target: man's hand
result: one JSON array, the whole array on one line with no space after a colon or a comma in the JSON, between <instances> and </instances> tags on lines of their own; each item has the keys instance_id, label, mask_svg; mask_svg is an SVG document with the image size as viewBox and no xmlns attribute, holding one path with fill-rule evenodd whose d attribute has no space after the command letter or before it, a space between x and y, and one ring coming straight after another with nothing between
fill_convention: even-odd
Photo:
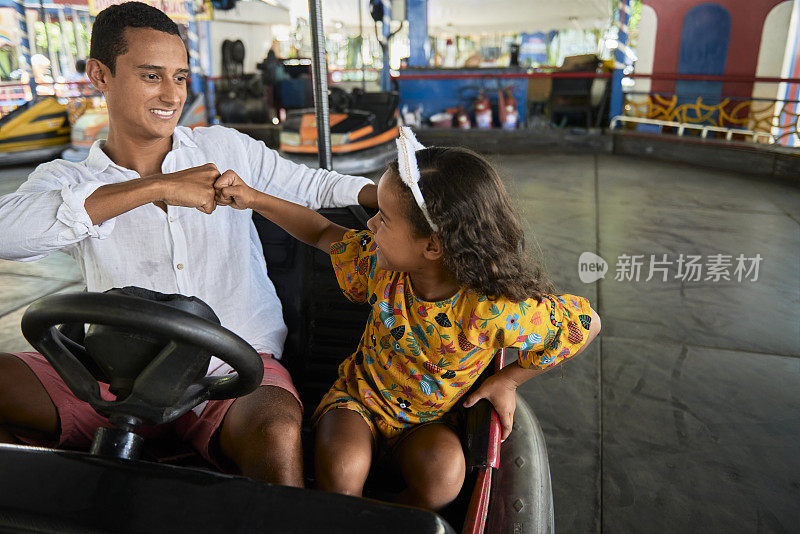
<instances>
[{"instance_id":1,"label":"man's hand","mask_svg":"<svg viewBox=\"0 0 800 534\"><path fill-rule=\"evenodd\" d=\"M195 208L207 214L212 213L216 206L214 184L219 176L216 166L211 163L168 174L157 174L107 185L101 186L85 200L84 207L93 224L97 225L140 206L152 203L166 211L167 205Z\"/></svg>"},{"instance_id":2,"label":"man's hand","mask_svg":"<svg viewBox=\"0 0 800 534\"><path fill-rule=\"evenodd\" d=\"M203 165L155 177L161 185L163 193L161 201L168 205L188 207L192 207L208 214L212 213L216 206L214 184L221 175L213 163Z\"/></svg>"},{"instance_id":3,"label":"man's hand","mask_svg":"<svg viewBox=\"0 0 800 534\"><path fill-rule=\"evenodd\" d=\"M230 206L236 209L244 209L253 208L257 193L254 189L250 188L233 170L227 170L218 178L214 184L214 188L216 192L215 200L218 205L225 205Z\"/></svg>"},{"instance_id":4,"label":"man's hand","mask_svg":"<svg viewBox=\"0 0 800 534\"><path fill-rule=\"evenodd\" d=\"M513 422L513 418L516 406L516 400L515 396L516 388L516 384L512 381L499 375L493 375L486 379L484 383L475 391L467 397L463 404L467 408L472 406L479 400L483 398L487 399L493 406L497 412L500 420L502 429L501 440L505 440L511 433Z\"/></svg>"}]
</instances>

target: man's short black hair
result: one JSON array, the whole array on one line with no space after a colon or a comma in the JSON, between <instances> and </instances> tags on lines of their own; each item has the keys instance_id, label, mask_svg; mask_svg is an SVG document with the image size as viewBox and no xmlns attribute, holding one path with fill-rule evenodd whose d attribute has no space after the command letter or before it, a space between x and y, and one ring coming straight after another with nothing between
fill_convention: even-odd
<instances>
[{"instance_id":1,"label":"man's short black hair","mask_svg":"<svg viewBox=\"0 0 800 534\"><path fill-rule=\"evenodd\" d=\"M128 50L124 35L125 28L149 28L170 34L180 36L178 26L164 13L158 9L141 2L132 1L116 5L112 5L103 10L97 15L92 28L90 46L90 57L99 61L108 67L113 75L115 71L116 58L120 55L125 54Z\"/></svg>"}]
</instances>

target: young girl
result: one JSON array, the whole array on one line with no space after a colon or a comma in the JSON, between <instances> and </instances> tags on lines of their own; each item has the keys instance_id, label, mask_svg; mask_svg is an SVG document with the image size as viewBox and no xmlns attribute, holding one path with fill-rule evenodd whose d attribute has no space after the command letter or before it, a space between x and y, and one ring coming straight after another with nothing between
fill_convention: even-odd
<instances>
[{"instance_id":1,"label":"young girl","mask_svg":"<svg viewBox=\"0 0 800 534\"><path fill-rule=\"evenodd\" d=\"M502 182L488 162L472 151L456 148L422 148L408 128L402 128L397 161L390 165L378 184L379 213L368 222L369 231L348 230L303 207L255 191L230 172L218 179L217 203L256 210L304 242L330 253L338 282L349 300L371 303L372 310L357 350L340 365L338 378L313 415L317 428L315 460L319 488L359 496L376 453L388 454L398 466L407 486L400 501L437 511L457 497L465 476L465 460L455 428L457 403L501 347L521 348L519 359L491 377L462 403L469 407L482 398L490 400L500 416L503 440L511 433L517 386L581 352L600 330L600 320L583 297L553 294L540 269L530 264L522 251L523 233Z\"/></svg>"}]
</instances>

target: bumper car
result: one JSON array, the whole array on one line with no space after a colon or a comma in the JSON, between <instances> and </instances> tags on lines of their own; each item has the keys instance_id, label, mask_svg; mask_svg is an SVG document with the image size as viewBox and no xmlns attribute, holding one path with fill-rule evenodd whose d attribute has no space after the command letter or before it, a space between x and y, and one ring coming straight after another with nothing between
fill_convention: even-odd
<instances>
[{"instance_id":1,"label":"bumper car","mask_svg":"<svg viewBox=\"0 0 800 534\"><path fill-rule=\"evenodd\" d=\"M330 93L330 124L333 170L346 174L362 175L384 168L396 155L395 139L399 136L398 121L398 107L399 97L396 92L365 92L355 88L351 94L333 87ZM318 162L316 116L314 108L288 111L280 136L280 149L288 159L310 166L316 166Z\"/></svg>"},{"instance_id":2,"label":"bumper car","mask_svg":"<svg viewBox=\"0 0 800 534\"><path fill-rule=\"evenodd\" d=\"M364 498L273 485L217 472L199 462L164 463L156 460L137 430L140 426L170 422L204 400L241 396L258 387L263 369L258 354L245 341L222 327L212 310L196 298L159 294L134 287L105 293L58 294L33 303L21 320L24 335L52 364L73 392L110 420L112 427L98 430L90 451L71 451L0 444L0 532L94 533L173 532L248 532L265 531L287 533L329 532L444 533L551 533L553 518L547 455L541 430L528 405L518 396L513 433L501 446L499 419L485 400L468 409L462 440L469 471L460 496L439 514L383 501L396 490L380 473L371 473ZM291 373L305 405L315 405L332 382L339 362L354 349L362 331L368 308L348 302L339 291L327 255L298 242L258 214L253 218L270 268L269 273L281 299L289 333L282 362ZM334 221L358 229L369 217L361 207L322 211ZM204 376L212 354L231 364L237 373L221 377ZM99 397L98 381L109 382L117 400L107 402ZM495 356L496 369L504 364L502 350ZM335 319L336 329L314 326L332 323L326 317ZM313 462L306 461L306 471L313 472Z\"/></svg>"},{"instance_id":3,"label":"bumper car","mask_svg":"<svg viewBox=\"0 0 800 534\"><path fill-rule=\"evenodd\" d=\"M16 165L41 161L57 157L70 144L70 125L66 106L53 97L41 97L20 106L0 119L0 166Z\"/></svg>"},{"instance_id":4,"label":"bumper car","mask_svg":"<svg viewBox=\"0 0 800 534\"><path fill-rule=\"evenodd\" d=\"M66 160L74 162L78 162L82 161L88 157L91 146L97 139L107 139L108 135L108 125L109 121L107 108L101 107L86 110L73 124L71 134L71 146L62 152L61 157Z\"/></svg>"}]
</instances>

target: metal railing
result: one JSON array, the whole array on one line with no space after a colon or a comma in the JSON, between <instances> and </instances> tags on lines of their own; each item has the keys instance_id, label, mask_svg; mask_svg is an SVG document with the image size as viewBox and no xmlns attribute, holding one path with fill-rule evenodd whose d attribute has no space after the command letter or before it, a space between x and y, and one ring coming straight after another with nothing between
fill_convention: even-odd
<instances>
[{"instance_id":1,"label":"metal railing","mask_svg":"<svg viewBox=\"0 0 800 534\"><path fill-rule=\"evenodd\" d=\"M722 133L726 140L732 140L734 135L745 136L749 136L753 142L759 142L760 137L765 137L768 143L775 143L775 139L773 135L767 133L745 129L730 128L707 125L685 123L679 122L646 118L623 116L615 116L610 123L610 128L613 129L620 123L635 124L642 124L658 126L661 133L664 128L674 128L678 136L683 136L687 130L694 131L699 131L701 138L707 138L709 132Z\"/></svg>"},{"instance_id":2,"label":"metal railing","mask_svg":"<svg viewBox=\"0 0 800 534\"><path fill-rule=\"evenodd\" d=\"M800 101L787 99L732 96L722 96L718 94L691 94L679 90L675 93L630 91L626 95L623 115L613 118L610 124L612 128L622 123L634 126L642 124L658 126L661 132L668 128L679 135L694 133L706 138L713 133L713 137L728 139L742 139L757 143L778 144L796 146L800 145ZM791 87L800 84L800 79L733 76L722 76L639 74L631 77L658 80L721 82L737 88L742 84L750 84L744 92L751 93L753 84L787 84Z\"/></svg>"}]
</instances>

